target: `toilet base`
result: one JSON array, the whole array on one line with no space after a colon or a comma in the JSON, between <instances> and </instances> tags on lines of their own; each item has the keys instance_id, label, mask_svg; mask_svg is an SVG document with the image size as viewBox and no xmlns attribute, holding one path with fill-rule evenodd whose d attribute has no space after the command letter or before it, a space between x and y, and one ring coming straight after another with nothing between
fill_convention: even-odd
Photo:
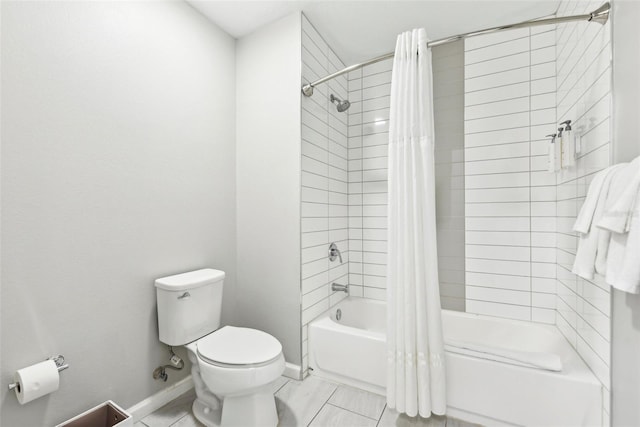
<instances>
[{"instance_id":1,"label":"toilet base","mask_svg":"<svg viewBox=\"0 0 640 427\"><path fill-rule=\"evenodd\" d=\"M230 397L225 398L221 409L212 409L199 399L195 400L192 406L194 416L203 424L207 427L242 427L253 426L276 427L278 423L278 418L275 401L273 394L267 392L244 396Z\"/></svg>"},{"instance_id":2,"label":"toilet base","mask_svg":"<svg viewBox=\"0 0 640 427\"><path fill-rule=\"evenodd\" d=\"M199 399L197 397L192 406L192 410L195 417L199 421L207 427L221 427L221 409L212 409Z\"/></svg>"},{"instance_id":3,"label":"toilet base","mask_svg":"<svg viewBox=\"0 0 640 427\"><path fill-rule=\"evenodd\" d=\"M223 427L242 427L253 426L276 427L278 423L278 417L274 395L268 389L263 392L240 396L225 397L222 406L222 415L221 422Z\"/></svg>"}]
</instances>

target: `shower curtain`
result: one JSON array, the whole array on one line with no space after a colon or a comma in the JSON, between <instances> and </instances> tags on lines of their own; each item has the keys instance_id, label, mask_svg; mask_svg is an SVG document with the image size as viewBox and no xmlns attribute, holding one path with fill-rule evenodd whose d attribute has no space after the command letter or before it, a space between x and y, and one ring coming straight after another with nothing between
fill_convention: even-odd
<instances>
[{"instance_id":1,"label":"shower curtain","mask_svg":"<svg viewBox=\"0 0 640 427\"><path fill-rule=\"evenodd\" d=\"M426 45L427 39L425 29L418 29L398 35L392 74L388 169L388 186L387 325L387 402L390 407L410 416L430 417L431 413L444 414L446 407L444 352L438 277L435 206L434 139L431 53Z\"/></svg>"}]
</instances>

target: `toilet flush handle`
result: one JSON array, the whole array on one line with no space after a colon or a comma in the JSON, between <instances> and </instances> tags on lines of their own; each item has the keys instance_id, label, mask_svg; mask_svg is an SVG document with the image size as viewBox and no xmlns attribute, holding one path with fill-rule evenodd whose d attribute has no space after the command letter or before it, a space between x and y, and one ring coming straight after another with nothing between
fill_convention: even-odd
<instances>
[{"instance_id":1,"label":"toilet flush handle","mask_svg":"<svg viewBox=\"0 0 640 427\"><path fill-rule=\"evenodd\" d=\"M185 299L190 297L191 296L189 292L186 292L181 295L177 297L179 298L177 299Z\"/></svg>"}]
</instances>

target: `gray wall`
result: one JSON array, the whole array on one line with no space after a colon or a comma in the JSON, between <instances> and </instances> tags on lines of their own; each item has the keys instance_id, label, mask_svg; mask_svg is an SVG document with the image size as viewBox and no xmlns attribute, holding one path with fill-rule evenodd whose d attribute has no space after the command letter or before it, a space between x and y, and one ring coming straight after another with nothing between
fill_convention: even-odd
<instances>
[{"instance_id":1,"label":"gray wall","mask_svg":"<svg viewBox=\"0 0 640 427\"><path fill-rule=\"evenodd\" d=\"M152 379L151 371L169 357L166 348L157 338L154 278L208 266L227 271L224 320L233 312L235 264L234 40L182 2L2 2L2 153L2 237L1 372L2 426L39 426L55 424L109 398L127 407L169 385ZM61 374L60 391L21 407L6 388L15 370L63 353L72 367ZM181 373L170 372L171 383L189 374L187 369Z\"/></svg>"},{"instance_id":2,"label":"gray wall","mask_svg":"<svg viewBox=\"0 0 640 427\"><path fill-rule=\"evenodd\" d=\"M640 82L637 78L640 74L640 33L637 26L640 19L640 3L633 1L624 1L616 0L613 4L613 93L613 132L614 162L628 162L640 154ZM612 295L612 426L640 426L640 368L638 362L640 358L640 296L613 290Z\"/></svg>"},{"instance_id":3,"label":"gray wall","mask_svg":"<svg viewBox=\"0 0 640 427\"><path fill-rule=\"evenodd\" d=\"M301 14L295 13L238 40L236 68L237 168L236 190L237 204L237 284L238 324L263 330L274 335L282 344L286 361L301 365L300 286L300 183L301 69Z\"/></svg>"},{"instance_id":4,"label":"gray wall","mask_svg":"<svg viewBox=\"0 0 640 427\"><path fill-rule=\"evenodd\" d=\"M465 311L465 206L464 161L464 41L460 40L432 48L433 62L434 106L436 204L438 267L441 303L443 309Z\"/></svg>"}]
</instances>

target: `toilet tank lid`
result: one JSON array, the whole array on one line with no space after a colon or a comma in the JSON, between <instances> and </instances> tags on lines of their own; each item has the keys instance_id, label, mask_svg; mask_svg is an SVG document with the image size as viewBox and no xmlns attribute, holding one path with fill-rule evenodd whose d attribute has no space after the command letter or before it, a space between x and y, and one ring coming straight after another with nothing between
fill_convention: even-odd
<instances>
[{"instance_id":1,"label":"toilet tank lid","mask_svg":"<svg viewBox=\"0 0 640 427\"><path fill-rule=\"evenodd\" d=\"M191 289L203 286L212 283L220 281L225 278L225 273L222 271L208 268L160 278L155 281L156 288L171 291L179 291Z\"/></svg>"}]
</instances>

